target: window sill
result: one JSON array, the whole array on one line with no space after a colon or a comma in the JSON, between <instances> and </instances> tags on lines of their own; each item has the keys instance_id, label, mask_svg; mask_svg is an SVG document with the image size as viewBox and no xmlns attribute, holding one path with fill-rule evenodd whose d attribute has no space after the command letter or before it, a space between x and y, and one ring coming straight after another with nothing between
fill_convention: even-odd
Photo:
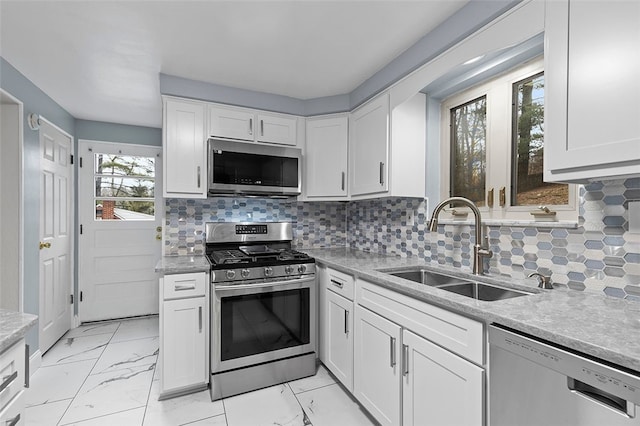
<instances>
[{"instance_id":1,"label":"window sill","mask_svg":"<svg viewBox=\"0 0 640 426\"><path fill-rule=\"evenodd\" d=\"M497 227L501 226L518 227L554 228L559 228L574 229L578 228L578 221L536 221L493 219L486 219L481 221L483 225ZM467 219L462 220L450 219L438 219L438 224L449 225L474 225L475 221Z\"/></svg>"}]
</instances>

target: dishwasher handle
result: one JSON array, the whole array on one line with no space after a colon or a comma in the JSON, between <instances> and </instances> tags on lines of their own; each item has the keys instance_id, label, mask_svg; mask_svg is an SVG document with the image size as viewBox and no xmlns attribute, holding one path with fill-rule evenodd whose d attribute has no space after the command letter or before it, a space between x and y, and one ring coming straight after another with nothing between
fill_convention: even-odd
<instances>
[{"instance_id":1,"label":"dishwasher handle","mask_svg":"<svg viewBox=\"0 0 640 426\"><path fill-rule=\"evenodd\" d=\"M567 386L571 392L593 402L610 409L620 414L629 418L635 418L636 415L635 404L623 398L614 395L599 388L595 387L571 377L567 377Z\"/></svg>"}]
</instances>

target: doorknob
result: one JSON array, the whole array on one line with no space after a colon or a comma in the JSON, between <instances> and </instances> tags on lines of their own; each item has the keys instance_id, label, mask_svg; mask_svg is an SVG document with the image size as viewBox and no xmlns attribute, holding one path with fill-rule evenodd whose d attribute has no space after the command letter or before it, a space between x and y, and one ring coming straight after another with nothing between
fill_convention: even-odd
<instances>
[{"instance_id":1,"label":"doorknob","mask_svg":"<svg viewBox=\"0 0 640 426\"><path fill-rule=\"evenodd\" d=\"M40 242L39 245L39 249L42 250L44 248L49 248L51 247L51 243L49 242L45 242L47 243Z\"/></svg>"}]
</instances>

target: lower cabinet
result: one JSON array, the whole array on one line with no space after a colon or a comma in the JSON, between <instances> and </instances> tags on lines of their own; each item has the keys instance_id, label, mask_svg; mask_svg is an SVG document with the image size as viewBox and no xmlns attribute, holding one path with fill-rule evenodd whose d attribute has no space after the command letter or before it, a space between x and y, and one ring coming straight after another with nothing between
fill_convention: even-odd
<instances>
[{"instance_id":1,"label":"lower cabinet","mask_svg":"<svg viewBox=\"0 0 640 426\"><path fill-rule=\"evenodd\" d=\"M24 339L20 339L17 343L13 344L10 348L0 353L0 425L21 425L25 424L25 420L26 388L25 389L26 365L27 359Z\"/></svg>"},{"instance_id":2,"label":"lower cabinet","mask_svg":"<svg viewBox=\"0 0 640 426\"><path fill-rule=\"evenodd\" d=\"M206 287L207 273L168 275L161 279L162 297L160 311L160 382L161 390L160 399L178 395L206 387L209 381L208 356L208 302Z\"/></svg>"},{"instance_id":3,"label":"lower cabinet","mask_svg":"<svg viewBox=\"0 0 640 426\"><path fill-rule=\"evenodd\" d=\"M353 367L354 363L353 354L353 302L327 289L326 294L325 342L326 348L325 355L326 357L325 364L329 369L349 391L353 392Z\"/></svg>"}]
</instances>

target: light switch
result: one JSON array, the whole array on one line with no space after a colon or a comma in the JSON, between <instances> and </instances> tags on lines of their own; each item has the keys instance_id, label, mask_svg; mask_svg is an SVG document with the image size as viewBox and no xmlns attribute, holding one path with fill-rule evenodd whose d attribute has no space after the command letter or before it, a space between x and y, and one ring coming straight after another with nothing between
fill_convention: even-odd
<instances>
[{"instance_id":1,"label":"light switch","mask_svg":"<svg viewBox=\"0 0 640 426\"><path fill-rule=\"evenodd\" d=\"M632 233L640 234L640 201L629 201L628 204L628 216L629 232Z\"/></svg>"}]
</instances>

